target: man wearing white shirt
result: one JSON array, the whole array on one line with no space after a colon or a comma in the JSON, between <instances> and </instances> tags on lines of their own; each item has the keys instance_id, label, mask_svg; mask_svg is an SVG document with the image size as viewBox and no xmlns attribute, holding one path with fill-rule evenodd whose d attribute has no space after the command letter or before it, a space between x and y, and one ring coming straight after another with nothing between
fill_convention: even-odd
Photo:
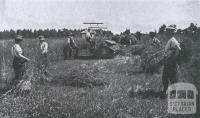
<instances>
[{"instance_id":1,"label":"man wearing white shirt","mask_svg":"<svg viewBox=\"0 0 200 118\"><path fill-rule=\"evenodd\" d=\"M21 79L23 79L25 72L25 62L30 61L30 59L24 56L23 53L23 49L21 47L21 43L23 39L21 35L17 35L15 39L15 44L12 46L11 51L12 55L14 59L13 60L13 66L15 74L15 78L14 82L15 86Z\"/></svg>"},{"instance_id":2,"label":"man wearing white shirt","mask_svg":"<svg viewBox=\"0 0 200 118\"><path fill-rule=\"evenodd\" d=\"M167 51L171 49L171 48L175 48L179 50L181 50L180 45L180 44L175 37L171 37L168 41L165 47L165 51Z\"/></svg>"},{"instance_id":3,"label":"man wearing white shirt","mask_svg":"<svg viewBox=\"0 0 200 118\"><path fill-rule=\"evenodd\" d=\"M40 35L39 37L40 43L40 56L41 54L40 58L41 56L40 61L40 71L45 72L46 72L47 67L48 63L48 59L47 55L48 51L48 44L45 40L44 36Z\"/></svg>"},{"instance_id":4,"label":"man wearing white shirt","mask_svg":"<svg viewBox=\"0 0 200 118\"><path fill-rule=\"evenodd\" d=\"M167 43L165 47L165 51L167 56L166 57L164 64L163 74L162 76L162 80L164 88L163 90L163 94L166 95L166 91L169 85L169 83L172 84L178 82L177 71L178 73L178 67L179 67L177 63L177 55L178 57L180 50L181 52L180 44L174 36L176 29L176 28L170 26L167 28L169 33L170 38Z\"/></svg>"},{"instance_id":5,"label":"man wearing white shirt","mask_svg":"<svg viewBox=\"0 0 200 118\"><path fill-rule=\"evenodd\" d=\"M93 39L95 34L96 33L91 30L91 29L87 29L86 32L86 41L89 42L90 46L93 48L95 48L95 41Z\"/></svg>"}]
</instances>

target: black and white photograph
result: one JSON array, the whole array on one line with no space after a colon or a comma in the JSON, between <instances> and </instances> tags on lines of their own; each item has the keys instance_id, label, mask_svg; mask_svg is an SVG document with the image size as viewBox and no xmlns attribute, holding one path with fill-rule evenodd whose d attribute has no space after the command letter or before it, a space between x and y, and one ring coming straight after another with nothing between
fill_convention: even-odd
<instances>
[{"instance_id":1,"label":"black and white photograph","mask_svg":"<svg viewBox=\"0 0 200 118\"><path fill-rule=\"evenodd\" d=\"M200 0L0 0L0 118L200 118L200 26Z\"/></svg>"}]
</instances>

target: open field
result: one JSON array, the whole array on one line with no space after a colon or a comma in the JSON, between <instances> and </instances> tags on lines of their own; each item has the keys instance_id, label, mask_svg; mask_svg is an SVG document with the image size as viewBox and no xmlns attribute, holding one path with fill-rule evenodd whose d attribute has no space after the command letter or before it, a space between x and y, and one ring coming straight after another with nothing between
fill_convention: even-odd
<instances>
[{"instance_id":1,"label":"open field","mask_svg":"<svg viewBox=\"0 0 200 118\"><path fill-rule=\"evenodd\" d=\"M13 98L4 99L2 102L1 111L3 110L6 114L6 109L13 111L8 115L13 116L23 117L20 115L33 115L33 117L42 117L46 116L53 117L73 117L75 118L80 117L91 118L96 117L100 118L107 117L114 117L112 118L121 117L144 117L158 115L166 115L165 110L166 112L166 100L160 100L159 97L151 96L148 98L133 97L129 97L127 90L131 87L135 87L137 84L144 85L149 82L150 87L154 82L154 86L159 86L156 88L152 88L156 91L159 91L160 78L159 74L154 75L148 80L144 80L144 74L135 74L127 73L125 71L135 67L129 65L132 60L128 57L117 57L116 59L110 60L99 60L83 61L77 60L63 61L55 64L49 69L55 77L57 82L56 84L46 85L36 85L35 89L31 93L31 94L24 99L19 97L13 99ZM87 87L69 86L65 86L68 82L67 78L71 71L76 71L78 67L80 72L82 69L94 69L89 71L96 71L90 73L97 79L104 81L110 84L106 85ZM16 109L21 108L21 113L16 113ZM20 102L18 108L12 107L16 105ZM25 112L23 109L26 107L21 107L24 106L28 107ZM17 104L11 103L17 100L18 102ZM127 68L119 68L122 66ZM7 104L9 101L10 105ZM24 101L28 100L28 102Z\"/></svg>"},{"instance_id":2,"label":"open field","mask_svg":"<svg viewBox=\"0 0 200 118\"><path fill-rule=\"evenodd\" d=\"M25 54L34 61L27 64L28 73L33 79L33 86L30 94L24 97L16 97L10 94L0 101L0 118L64 118L68 117L73 118L167 118L165 117L174 118L177 116L171 116L167 114L167 99L160 99L159 95L162 88L161 79L161 70L157 73L150 75L145 80L145 74L138 71L140 68L140 57L135 55L123 56L118 56L113 59L97 60L69 60L63 61L63 55L62 50L66 41L62 39L47 39L50 48L49 55L50 59L49 62L50 64L48 69L52 76L51 78L51 82L41 82L41 78L35 70L37 68L38 52L38 44L37 40L26 39L24 43ZM200 63L199 62L199 41L195 41L191 50L193 52L191 60L181 65L179 75L179 81L182 81L194 83L198 88L200 83L199 78ZM3 53L0 53L1 59L1 68L5 70L10 75L12 75L12 60L10 53L10 47L13 43L11 40L1 41L1 44L6 47L1 46L1 52L3 49ZM131 88L135 89L138 84L149 90L141 95L130 94L129 90ZM12 76L0 80L6 83L0 88L4 88L12 79ZM197 118L199 117L194 115L190 116L178 116L181 118ZM187 40L187 38L182 35L181 39ZM162 38L163 42L164 43L167 41ZM199 115L198 111L197 115Z\"/></svg>"}]
</instances>

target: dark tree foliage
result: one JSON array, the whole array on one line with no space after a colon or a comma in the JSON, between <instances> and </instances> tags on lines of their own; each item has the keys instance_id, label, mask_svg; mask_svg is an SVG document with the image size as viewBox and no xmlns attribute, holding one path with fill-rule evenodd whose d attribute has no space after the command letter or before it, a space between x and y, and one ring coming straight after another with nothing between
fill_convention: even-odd
<instances>
[{"instance_id":1,"label":"dark tree foliage","mask_svg":"<svg viewBox=\"0 0 200 118\"><path fill-rule=\"evenodd\" d=\"M189 31L194 32L197 30L197 23L195 26L194 23L190 23L190 26L188 28Z\"/></svg>"},{"instance_id":2,"label":"dark tree foliage","mask_svg":"<svg viewBox=\"0 0 200 118\"><path fill-rule=\"evenodd\" d=\"M166 25L164 23L159 29L158 33L159 32L161 34L165 32L166 30Z\"/></svg>"},{"instance_id":3,"label":"dark tree foliage","mask_svg":"<svg viewBox=\"0 0 200 118\"><path fill-rule=\"evenodd\" d=\"M142 35L143 34L139 31L136 31L135 35L138 40L140 40Z\"/></svg>"},{"instance_id":4,"label":"dark tree foliage","mask_svg":"<svg viewBox=\"0 0 200 118\"><path fill-rule=\"evenodd\" d=\"M130 29L126 29L122 34L129 35L130 33Z\"/></svg>"},{"instance_id":5,"label":"dark tree foliage","mask_svg":"<svg viewBox=\"0 0 200 118\"><path fill-rule=\"evenodd\" d=\"M70 32L71 34L72 32L73 36L77 36L81 37L82 34L80 33L84 30L80 29L69 29L63 28L65 29L57 29L59 30L53 29L40 29L36 30L26 29L21 30L21 29L16 30L10 29L12 30L8 30L0 31L0 39L9 39L13 38L17 35L21 35L25 38L36 38L40 35L44 35L47 38L62 38L66 37ZM98 30L96 31L97 33L95 34L102 36L108 37L112 37L113 35L114 34L110 31Z\"/></svg>"}]
</instances>

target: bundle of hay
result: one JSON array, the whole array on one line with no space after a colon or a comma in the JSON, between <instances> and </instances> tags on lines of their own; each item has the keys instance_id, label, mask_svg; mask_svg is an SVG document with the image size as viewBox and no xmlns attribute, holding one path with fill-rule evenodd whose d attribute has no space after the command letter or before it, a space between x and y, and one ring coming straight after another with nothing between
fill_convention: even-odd
<instances>
[{"instance_id":1,"label":"bundle of hay","mask_svg":"<svg viewBox=\"0 0 200 118\"><path fill-rule=\"evenodd\" d=\"M166 56L164 49L162 50L160 50L154 53L150 54L148 54L144 56L143 57L141 65L144 72L148 73L152 73L158 71L159 69L163 64L164 60Z\"/></svg>"},{"instance_id":2,"label":"bundle of hay","mask_svg":"<svg viewBox=\"0 0 200 118\"><path fill-rule=\"evenodd\" d=\"M133 45L132 48L131 53L135 55L141 55L144 49L145 49L144 45Z\"/></svg>"},{"instance_id":3,"label":"bundle of hay","mask_svg":"<svg viewBox=\"0 0 200 118\"><path fill-rule=\"evenodd\" d=\"M139 44L137 45L123 46L122 49L122 51L126 54L141 55L144 49L145 49L144 45L141 45Z\"/></svg>"},{"instance_id":4,"label":"bundle of hay","mask_svg":"<svg viewBox=\"0 0 200 118\"><path fill-rule=\"evenodd\" d=\"M15 94L17 95L21 95L22 96L26 95L31 91L32 87L32 85L31 80L21 80L17 85L14 91Z\"/></svg>"},{"instance_id":5,"label":"bundle of hay","mask_svg":"<svg viewBox=\"0 0 200 118\"><path fill-rule=\"evenodd\" d=\"M81 64L80 66L73 68L67 71L69 72L64 75L60 75L56 76L55 77L50 83L54 85L61 85L77 87L88 87L103 86L109 84L106 82L101 78L97 78L95 74L95 73L99 73L97 72L101 70L100 69L94 66L89 66L85 64Z\"/></svg>"}]
</instances>

